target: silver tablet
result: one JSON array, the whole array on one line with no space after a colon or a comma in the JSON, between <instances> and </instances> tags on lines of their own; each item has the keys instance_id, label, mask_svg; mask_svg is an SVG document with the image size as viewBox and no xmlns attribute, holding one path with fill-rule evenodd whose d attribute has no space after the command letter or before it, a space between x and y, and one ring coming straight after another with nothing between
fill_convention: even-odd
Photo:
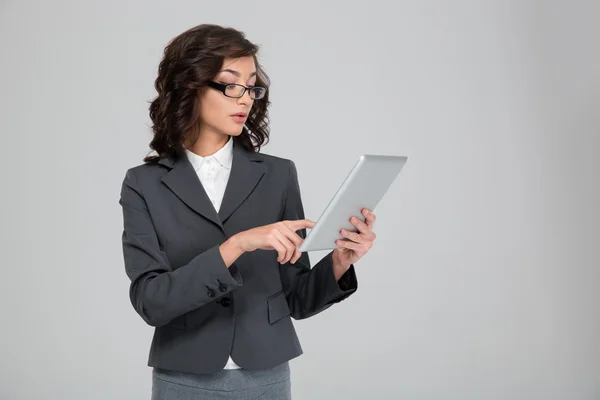
<instances>
[{"instance_id":1,"label":"silver tablet","mask_svg":"<svg viewBox=\"0 0 600 400\"><path fill-rule=\"evenodd\" d=\"M358 160L315 224L299 248L299 251L331 250L338 247L335 243L337 239L346 239L339 233L342 228L356 233L358 231L348 220L354 215L364 221L365 219L361 212L363 208L374 210L404 166L407 160L407 156L373 155L362 155Z\"/></svg>"}]
</instances>

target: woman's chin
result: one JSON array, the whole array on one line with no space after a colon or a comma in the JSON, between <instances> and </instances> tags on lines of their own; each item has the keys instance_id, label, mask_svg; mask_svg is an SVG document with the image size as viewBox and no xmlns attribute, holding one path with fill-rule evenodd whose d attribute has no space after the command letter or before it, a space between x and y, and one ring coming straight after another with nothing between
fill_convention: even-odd
<instances>
[{"instance_id":1,"label":"woman's chin","mask_svg":"<svg viewBox=\"0 0 600 400\"><path fill-rule=\"evenodd\" d=\"M241 135L243 131L244 125L243 125L236 124L232 126L230 125L226 126L222 126L218 129L221 133L226 135L229 136L239 136Z\"/></svg>"},{"instance_id":2,"label":"woman's chin","mask_svg":"<svg viewBox=\"0 0 600 400\"><path fill-rule=\"evenodd\" d=\"M238 129L226 131L226 135L227 134L230 136L240 136L242 133L243 132L243 128L238 128Z\"/></svg>"}]
</instances>

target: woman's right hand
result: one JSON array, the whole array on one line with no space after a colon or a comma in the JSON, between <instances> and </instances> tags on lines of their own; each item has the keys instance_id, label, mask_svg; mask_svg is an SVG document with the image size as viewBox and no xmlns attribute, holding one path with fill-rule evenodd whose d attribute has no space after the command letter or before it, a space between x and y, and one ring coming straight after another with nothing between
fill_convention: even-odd
<instances>
[{"instance_id":1,"label":"woman's right hand","mask_svg":"<svg viewBox=\"0 0 600 400\"><path fill-rule=\"evenodd\" d=\"M238 245L243 252L250 252L258 249L265 250L276 250L278 253L278 262L282 264L291 261L292 265L300 258L301 254L297 249L304 240L295 232L301 229L310 228L314 228L315 222L307 219L302 220L287 220L246 230L235 235L237 240Z\"/></svg>"}]
</instances>

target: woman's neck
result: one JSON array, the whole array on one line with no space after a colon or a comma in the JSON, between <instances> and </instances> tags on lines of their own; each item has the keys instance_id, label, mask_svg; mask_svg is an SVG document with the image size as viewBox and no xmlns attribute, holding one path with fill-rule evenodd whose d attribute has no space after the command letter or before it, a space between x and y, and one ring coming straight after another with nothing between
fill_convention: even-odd
<instances>
[{"instance_id":1,"label":"woman's neck","mask_svg":"<svg viewBox=\"0 0 600 400\"><path fill-rule=\"evenodd\" d=\"M205 134L201 133L198 138L194 144L188 147L190 151L203 157L209 156L215 153L224 146L230 138L230 136L225 134Z\"/></svg>"}]
</instances>

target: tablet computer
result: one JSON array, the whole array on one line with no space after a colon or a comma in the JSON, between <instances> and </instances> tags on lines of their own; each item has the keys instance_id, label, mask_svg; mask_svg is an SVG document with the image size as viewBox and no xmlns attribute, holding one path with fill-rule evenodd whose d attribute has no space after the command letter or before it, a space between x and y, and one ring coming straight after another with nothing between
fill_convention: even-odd
<instances>
[{"instance_id":1,"label":"tablet computer","mask_svg":"<svg viewBox=\"0 0 600 400\"><path fill-rule=\"evenodd\" d=\"M365 219L361 211L364 207L373 211L385 194L404 166L407 161L407 156L377 155L364 154L360 157L321 215L300 246L299 251L331 250L338 247L335 242L339 239L346 239L339 233L342 228L356 233L358 231L349 220L353 215L364 221Z\"/></svg>"}]
</instances>

